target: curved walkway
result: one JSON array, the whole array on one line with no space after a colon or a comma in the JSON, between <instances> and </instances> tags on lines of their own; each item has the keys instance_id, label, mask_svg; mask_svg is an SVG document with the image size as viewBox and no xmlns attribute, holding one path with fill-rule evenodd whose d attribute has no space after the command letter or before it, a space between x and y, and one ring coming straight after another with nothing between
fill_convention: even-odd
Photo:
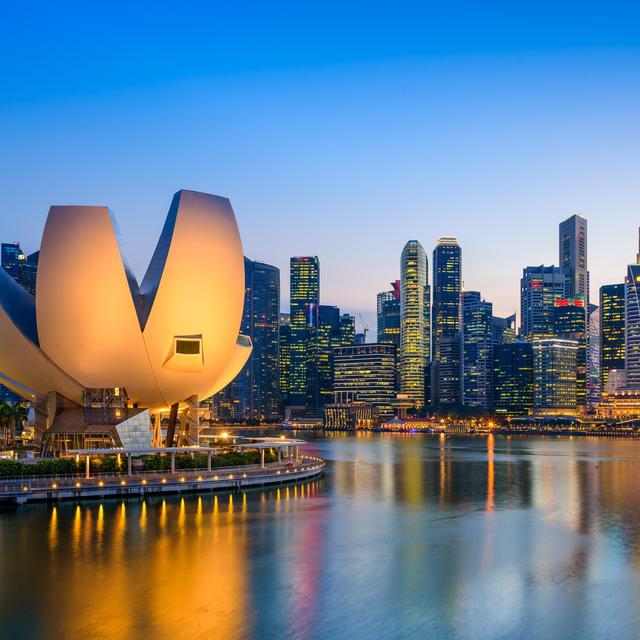
<instances>
[{"instance_id":1,"label":"curved walkway","mask_svg":"<svg viewBox=\"0 0 640 640\"><path fill-rule=\"evenodd\" d=\"M136 496L150 494L240 489L248 487L305 480L321 475L326 464L320 457L300 456L297 461L267 464L263 467L259 465L250 465L213 469L199 469L177 470L173 473L153 471L129 474L96 474L89 478L77 475L69 476L41 476L0 479L0 504L20 504L32 501L49 501L65 499L76 499Z\"/></svg>"}]
</instances>

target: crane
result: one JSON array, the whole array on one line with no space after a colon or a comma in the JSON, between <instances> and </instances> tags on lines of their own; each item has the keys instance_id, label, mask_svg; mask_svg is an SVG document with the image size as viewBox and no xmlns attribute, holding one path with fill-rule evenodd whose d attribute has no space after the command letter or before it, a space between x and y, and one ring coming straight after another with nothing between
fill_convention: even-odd
<instances>
[{"instance_id":1,"label":"crane","mask_svg":"<svg viewBox=\"0 0 640 640\"><path fill-rule=\"evenodd\" d=\"M364 342L366 343L366 337L369 330L368 326L365 322L361 313L359 313L360 322L361 322L363 329Z\"/></svg>"}]
</instances>

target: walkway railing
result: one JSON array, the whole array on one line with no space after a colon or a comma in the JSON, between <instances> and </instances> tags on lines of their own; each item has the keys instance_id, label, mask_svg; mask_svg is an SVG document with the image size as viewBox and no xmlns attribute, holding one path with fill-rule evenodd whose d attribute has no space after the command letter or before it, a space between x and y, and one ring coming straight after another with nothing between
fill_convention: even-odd
<instances>
[{"instance_id":1,"label":"walkway railing","mask_svg":"<svg viewBox=\"0 0 640 640\"><path fill-rule=\"evenodd\" d=\"M266 463L264 467L259 464L214 468L210 470L202 468L177 469L173 472L155 470L143 471L133 470L131 474L124 472L92 474L88 479L82 474L25 476L0 478L0 493L15 493L21 491L91 487L99 487L154 484L181 483L223 480L238 480L263 476L286 475L324 466L324 462L321 458L301 455L297 461L284 459L282 462Z\"/></svg>"}]
</instances>

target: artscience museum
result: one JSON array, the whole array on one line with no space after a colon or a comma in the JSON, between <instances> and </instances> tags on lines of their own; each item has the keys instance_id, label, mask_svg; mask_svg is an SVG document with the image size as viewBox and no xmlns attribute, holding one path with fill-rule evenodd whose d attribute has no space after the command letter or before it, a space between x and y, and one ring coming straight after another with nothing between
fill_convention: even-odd
<instances>
[{"instance_id":1,"label":"artscience museum","mask_svg":"<svg viewBox=\"0 0 640 640\"><path fill-rule=\"evenodd\" d=\"M244 267L241 241L232 206L227 198L182 189L174 196L160 237L143 280L139 285L122 256L117 225L107 206L51 206L40 246L35 296L31 295L0 268L0 382L34 404L36 437L42 440L44 452L53 453L85 447L131 447L198 444L200 401L222 389L236 376L251 354L251 339L239 334L244 298Z\"/></svg>"}]
</instances>

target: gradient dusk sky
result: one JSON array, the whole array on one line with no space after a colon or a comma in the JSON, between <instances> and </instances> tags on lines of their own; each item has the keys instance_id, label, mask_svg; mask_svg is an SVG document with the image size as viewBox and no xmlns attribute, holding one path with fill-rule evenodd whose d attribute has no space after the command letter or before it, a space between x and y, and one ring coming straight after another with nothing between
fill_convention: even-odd
<instances>
[{"instance_id":1,"label":"gradient dusk sky","mask_svg":"<svg viewBox=\"0 0 640 640\"><path fill-rule=\"evenodd\" d=\"M2 241L20 241L28 252L36 249L50 204L105 204L116 214L130 262L140 279L158 238L173 192L185 187L230 197L236 213L247 257L281 267L283 311L288 308L288 260L291 255L319 255L321 267L321 302L363 314L375 331L375 295L399 275L400 252L407 239L419 239L429 255L440 235L456 235L462 244L465 289L481 291L500 315L517 309L522 266L557 263L557 225L575 211L588 218L592 300L601 284L623 280L626 264L635 259L640 218L640 7L630 2L393 2L348 3L154 2L7 2L1 20L0 161Z\"/></svg>"}]
</instances>

